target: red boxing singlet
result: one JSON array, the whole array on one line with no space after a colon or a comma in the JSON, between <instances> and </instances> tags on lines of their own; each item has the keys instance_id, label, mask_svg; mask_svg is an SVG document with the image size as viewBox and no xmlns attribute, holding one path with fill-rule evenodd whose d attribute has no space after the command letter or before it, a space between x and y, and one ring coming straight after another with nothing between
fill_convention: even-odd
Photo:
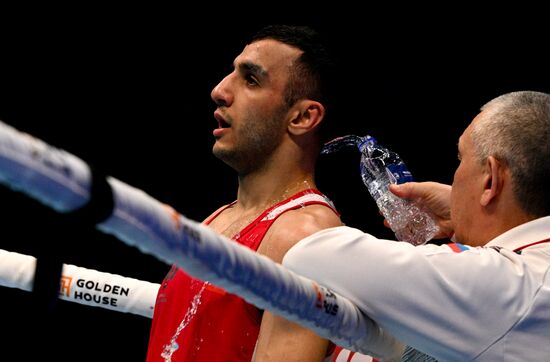
<instances>
[{"instance_id":1,"label":"red boxing singlet","mask_svg":"<svg viewBox=\"0 0 550 362\"><path fill-rule=\"evenodd\" d=\"M162 361L225 362L229 361L242 362L251 360L257 339L262 316L262 311L237 296L211 284L193 278L173 265L159 289L152 323L147 358L147 362ZM232 238L238 242L256 251L266 233L275 220L284 212L313 204L324 205L334 210L330 201L317 190L307 189L269 208ZM204 223L208 224L233 203L220 210Z\"/></svg>"}]
</instances>

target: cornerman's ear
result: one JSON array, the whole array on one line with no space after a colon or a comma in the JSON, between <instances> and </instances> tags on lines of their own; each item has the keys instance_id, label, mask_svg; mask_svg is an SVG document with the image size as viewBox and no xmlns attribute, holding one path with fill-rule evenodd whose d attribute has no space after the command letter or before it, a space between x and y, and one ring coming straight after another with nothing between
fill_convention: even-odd
<instances>
[{"instance_id":1,"label":"cornerman's ear","mask_svg":"<svg viewBox=\"0 0 550 362\"><path fill-rule=\"evenodd\" d=\"M499 195L502 191L504 184L504 180L505 176L506 168L502 163L493 156L489 156L485 162L484 183L484 189L481 196L480 202L482 206L486 206Z\"/></svg>"},{"instance_id":2,"label":"cornerman's ear","mask_svg":"<svg viewBox=\"0 0 550 362\"><path fill-rule=\"evenodd\" d=\"M299 100L293 107L294 111L291 113L292 117L288 125L289 132L294 135L300 135L308 132L317 127L322 120L325 114L325 108L321 103L311 100Z\"/></svg>"}]
</instances>

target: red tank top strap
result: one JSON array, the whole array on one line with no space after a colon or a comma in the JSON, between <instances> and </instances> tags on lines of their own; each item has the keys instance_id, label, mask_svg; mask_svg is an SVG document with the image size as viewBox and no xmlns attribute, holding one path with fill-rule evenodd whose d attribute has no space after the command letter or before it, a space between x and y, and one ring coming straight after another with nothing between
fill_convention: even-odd
<instances>
[{"instance_id":1,"label":"red tank top strap","mask_svg":"<svg viewBox=\"0 0 550 362\"><path fill-rule=\"evenodd\" d=\"M251 229L256 228L258 224L263 224L265 232L276 219L286 211L294 210L306 206L316 204L323 205L330 208L336 215L341 216L336 210L330 199L329 199L319 191L315 189L307 189L297 193L289 198L282 201L268 208L253 221L240 231L240 235L246 235Z\"/></svg>"},{"instance_id":2,"label":"red tank top strap","mask_svg":"<svg viewBox=\"0 0 550 362\"><path fill-rule=\"evenodd\" d=\"M203 223L206 225L208 225L217 217L224 211L228 208L233 206L237 201L237 199L229 204L226 205L217 210L214 214L210 215Z\"/></svg>"},{"instance_id":3,"label":"red tank top strap","mask_svg":"<svg viewBox=\"0 0 550 362\"><path fill-rule=\"evenodd\" d=\"M261 216L261 221L275 219L283 213L287 211L292 210L306 206L316 204L324 205L330 208L339 216L341 215L336 210L331 200L326 197L326 196L316 189L306 189L281 202L266 210Z\"/></svg>"}]
</instances>

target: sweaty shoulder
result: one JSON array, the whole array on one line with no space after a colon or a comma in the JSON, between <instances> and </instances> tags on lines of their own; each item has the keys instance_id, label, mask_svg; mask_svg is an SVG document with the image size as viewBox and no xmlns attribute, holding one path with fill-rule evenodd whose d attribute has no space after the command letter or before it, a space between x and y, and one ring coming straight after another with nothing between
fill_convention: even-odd
<instances>
[{"instance_id":1,"label":"sweaty shoulder","mask_svg":"<svg viewBox=\"0 0 550 362\"><path fill-rule=\"evenodd\" d=\"M277 262L281 262L284 255L294 244L306 237L321 230L343 225L340 218L332 209L326 206L315 204L288 211L279 216L267 233L258 250L258 252L267 256Z\"/></svg>"}]
</instances>

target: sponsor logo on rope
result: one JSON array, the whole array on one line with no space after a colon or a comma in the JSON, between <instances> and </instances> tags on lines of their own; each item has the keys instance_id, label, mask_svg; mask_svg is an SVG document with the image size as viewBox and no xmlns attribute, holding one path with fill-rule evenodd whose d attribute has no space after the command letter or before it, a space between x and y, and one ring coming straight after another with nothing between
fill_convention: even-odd
<instances>
[{"instance_id":1,"label":"sponsor logo on rope","mask_svg":"<svg viewBox=\"0 0 550 362\"><path fill-rule=\"evenodd\" d=\"M83 301L91 304L108 305L114 307L118 307L119 296L128 297L130 292L130 288L118 285L99 282L98 281L82 279L82 278L77 279L73 285L73 277L63 275L61 278L59 294L61 296L65 296L76 301Z\"/></svg>"},{"instance_id":2,"label":"sponsor logo on rope","mask_svg":"<svg viewBox=\"0 0 550 362\"><path fill-rule=\"evenodd\" d=\"M312 283L314 289L316 294L316 302L315 306L320 309L324 309L325 313L332 315L336 315L338 311L338 306L335 294L330 290L316 284L317 283Z\"/></svg>"}]
</instances>

